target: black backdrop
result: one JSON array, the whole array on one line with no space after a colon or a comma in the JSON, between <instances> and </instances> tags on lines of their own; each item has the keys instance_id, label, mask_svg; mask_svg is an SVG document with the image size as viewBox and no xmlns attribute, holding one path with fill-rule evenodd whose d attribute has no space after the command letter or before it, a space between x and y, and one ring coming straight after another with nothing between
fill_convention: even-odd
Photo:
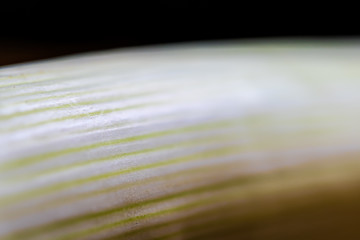
<instances>
[{"instance_id":1,"label":"black backdrop","mask_svg":"<svg viewBox=\"0 0 360 240\"><path fill-rule=\"evenodd\" d=\"M252 1L214 1L210 0L154 1L142 1L136 0L120 1L111 1L101 0L97 1L55 0L32 0L24 1L9 0L0 2L0 65L39 59L86 51L106 49L110 48L189 41L225 39L247 39L292 37L303 38L332 38L357 37L360 32L358 16L355 6L347 5L342 2L328 2L322 5L311 2L290 2L284 3Z\"/></svg>"}]
</instances>

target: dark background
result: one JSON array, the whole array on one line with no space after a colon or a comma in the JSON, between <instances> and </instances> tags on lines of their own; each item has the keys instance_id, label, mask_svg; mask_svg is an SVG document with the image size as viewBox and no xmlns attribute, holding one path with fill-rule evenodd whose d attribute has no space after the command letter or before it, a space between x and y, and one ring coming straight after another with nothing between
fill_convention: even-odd
<instances>
[{"instance_id":1,"label":"dark background","mask_svg":"<svg viewBox=\"0 0 360 240\"><path fill-rule=\"evenodd\" d=\"M324 39L358 37L360 33L358 15L355 6L328 2L324 5L316 5L312 2L296 2L280 3L255 1L251 2L237 1L186 0L178 1L141 1L137 0L129 1L79 1L73 0L53 1L37 0L19 1L12 0L8 1L0 1L0 65L4 65L80 52L132 46L203 40L236 39L302 38L317 38Z\"/></svg>"}]
</instances>

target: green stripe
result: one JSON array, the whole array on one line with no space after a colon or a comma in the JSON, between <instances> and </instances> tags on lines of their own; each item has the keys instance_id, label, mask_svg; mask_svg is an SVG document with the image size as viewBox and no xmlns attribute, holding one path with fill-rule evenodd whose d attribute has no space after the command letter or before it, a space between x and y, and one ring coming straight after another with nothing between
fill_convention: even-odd
<instances>
[{"instance_id":1,"label":"green stripe","mask_svg":"<svg viewBox=\"0 0 360 240\"><path fill-rule=\"evenodd\" d=\"M183 133L211 129L218 126L227 126L231 125L238 124L238 119L234 120L228 120L216 122L208 123L203 123L184 127L180 128L172 129L140 135L124 138L95 143L83 146L68 148L63 150L46 153L39 155L31 156L6 162L0 164L0 172L4 172L17 169L37 163L43 162L50 159L67 155L79 152L90 150L97 148L108 146L116 145L124 143L127 143L159 137L179 133Z\"/></svg>"},{"instance_id":2,"label":"green stripe","mask_svg":"<svg viewBox=\"0 0 360 240\"><path fill-rule=\"evenodd\" d=\"M71 163L66 165L60 166L54 166L54 168L47 169L38 171L34 173L26 174L26 173L20 176L15 176L16 181L28 181L38 177L42 177L48 175L63 172L75 168L82 166L86 166L91 164L110 161L115 160L119 160L123 158L133 156L166 150L176 149L177 148L192 147L196 147L199 145L204 144L215 143L221 140L226 144L226 140L230 141L236 139L236 135L232 134L222 135L218 134L215 136L209 136L197 138L189 140L188 139L181 141L183 142L178 142L170 144L166 144L155 148L149 148L138 150L131 152L122 153L100 158L94 158L87 160L79 162Z\"/></svg>"},{"instance_id":3,"label":"green stripe","mask_svg":"<svg viewBox=\"0 0 360 240\"><path fill-rule=\"evenodd\" d=\"M172 220L146 226L141 226L136 229L124 232L102 239L105 240L126 239L135 235L139 235L147 233L157 229L167 227L178 224L185 223L190 223L200 219L204 222L211 224L211 218L215 215L225 211L231 208L237 211L238 203L234 204L228 204L224 207L218 207L214 209L204 209L197 213L182 217ZM181 234L181 230L180 232L171 233L170 236L176 236ZM168 238L168 235L167 235L156 239ZM222 221L221 219L215 222ZM238 212L233 214L239 214ZM225 195L223 197L225 200Z\"/></svg>"},{"instance_id":4,"label":"green stripe","mask_svg":"<svg viewBox=\"0 0 360 240\"><path fill-rule=\"evenodd\" d=\"M118 185L89 192L81 193L74 195L66 196L66 198L60 197L44 204L43 202L38 206L41 208L36 208L36 205L31 208L19 209L19 214L16 215L15 213L11 216L8 217L8 219L15 219L26 214L31 214L31 212L42 211L51 208L55 208L65 204L72 203L88 198L94 197L103 194L107 194L115 192L124 189L138 186L142 184L149 184L158 181L167 181L180 176L184 178L189 177L193 174L198 174L201 172L213 172L214 170L218 171L222 170L226 170L232 167L239 167L244 165L236 161L229 163L224 163L216 164L208 166L202 166L178 171L163 175L141 179L134 182L128 182Z\"/></svg>"},{"instance_id":5,"label":"green stripe","mask_svg":"<svg viewBox=\"0 0 360 240\"><path fill-rule=\"evenodd\" d=\"M8 195L0 199L0 205L13 204L19 202L24 201L25 198L29 199L30 198L37 197L82 185L88 183L105 179L117 176L131 173L143 170L166 166L174 164L178 164L201 159L205 159L207 157L213 157L224 156L232 154L239 152L239 148L236 146L229 146L231 147L220 148L213 150L202 152L187 156L183 157L175 158L168 160L132 167L126 169L118 170L89 177L80 179L61 182L47 186L41 187L35 189L31 189L17 194L12 195Z\"/></svg>"},{"instance_id":6,"label":"green stripe","mask_svg":"<svg viewBox=\"0 0 360 240\"><path fill-rule=\"evenodd\" d=\"M75 115L66 116L58 118L41 121L30 124L18 126L17 127L9 128L6 129L7 132L12 131L26 130L26 129L30 128L45 125L43 124L55 123L68 120L74 120L82 118L103 115L107 114L126 110L130 110L143 107L161 105L161 104L165 104L165 102L154 102L150 103L147 103L135 104L128 106L117 108L107 109L103 110L99 110L91 112L83 113L79 113Z\"/></svg>"},{"instance_id":7,"label":"green stripe","mask_svg":"<svg viewBox=\"0 0 360 240\"><path fill-rule=\"evenodd\" d=\"M220 182L215 184L203 186L192 189L179 192L158 197L135 203L133 203L123 206L112 208L94 213L89 213L70 218L69 218L54 222L45 224L41 226L31 228L27 230L20 231L15 234L18 238L19 237L25 236L29 238L40 234L46 232L63 228L82 222L105 216L116 213L120 213L126 211L140 207L145 207L149 205L158 203L174 199L191 195L214 191L219 190L230 187L238 186L239 184L249 180L249 178L244 176ZM220 199L224 199L221 196Z\"/></svg>"},{"instance_id":8,"label":"green stripe","mask_svg":"<svg viewBox=\"0 0 360 240\"><path fill-rule=\"evenodd\" d=\"M65 103L59 104L52 106L45 106L29 110L23 111L22 112L18 111L18 112L6 115L0 115L0 120L8 120L12 118L29 115L32 114L36 113L40 113L53 110L66 109L72 108L72 107L76 106L93 105L106 102L107 103L112 103L126 98L126 100L133 99L131 98L145 96L150 96L160 92L159 90L156 91L151 91L139 93L130 94L118 96L104 97L101 98L96 100L90 101L79 101L72 103Z\"/></svg>"},{"instance_id":9,"label":"green stripe","mask_svg":"<svg viewBox=\"0 0 360 240\"><path fill-rule=\"evenodd\" d=\"M32 81L26 82L11 83L0 85L0 90L3 90L3 88L17 87L26 85L31 84L42 82L55 79L57 78L46 78L44 79L40 79Z\"/></svg>"}]
</instances>

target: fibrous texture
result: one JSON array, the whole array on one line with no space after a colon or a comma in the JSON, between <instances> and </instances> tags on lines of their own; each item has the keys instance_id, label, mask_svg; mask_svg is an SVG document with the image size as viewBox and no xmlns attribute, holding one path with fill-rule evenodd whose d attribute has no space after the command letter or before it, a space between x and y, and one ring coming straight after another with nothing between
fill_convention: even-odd
<instances>
[{"instance_id":1,"label":"fibrous texture","mask_svg":"<svg viewBox=\"0 0 360 240\"><path fill-rule=\"evenodd\" d=\"M292 44L278 43L258 44L224 43L200 44L125 49L5 67L0 70L0 239L228 239L341 239L344 234L350 237L360 236L355 219L359 212L360 135L358 106L360 102L360 45L335 43L327 44Z\"/></svg>"}]
</instances>

